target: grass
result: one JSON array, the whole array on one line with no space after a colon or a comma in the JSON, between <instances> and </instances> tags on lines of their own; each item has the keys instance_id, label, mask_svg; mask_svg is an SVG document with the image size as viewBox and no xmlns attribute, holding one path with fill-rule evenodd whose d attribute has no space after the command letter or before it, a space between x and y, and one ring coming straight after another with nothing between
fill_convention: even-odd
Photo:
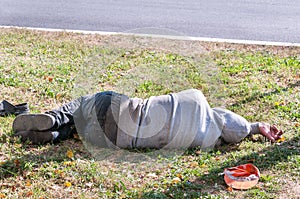
<instances>
[{"instance_id":1,"label":"grass","mask_svg":"<svg viewBox=\"0 0 300 199\"><path fill-rule=\"evenodd\" d=\"M146 97L174 92L189 88L201 89L212 106L222 106L241 114L249 121L263 121L276 124L286 132L284 142L275 144L265 143L260 135L237 144L220 146L212 151L202 151L196 148L185 151L173 156L155 158L150 161L125 161L117 162L110 159L98 160L88 151L80 141L73 139L54 145L34 146L14 138L11 128L14 116L0 118L0 198L296 198L300 196L300 158L299 154L300 134L300 68L299 47L274 47L212 43L133 37L85 35L66 33L52 33L11 29L0 29L0 97L14 103L29 102L31 112L42 112L56 107L78 96L104 90L112 90L124 93L130 96ZM225 168L248 162L255 164L261 170L261 177L257 186L249 190L241 191L228 189L220 174Z\"/></svg>"}]
</instances>

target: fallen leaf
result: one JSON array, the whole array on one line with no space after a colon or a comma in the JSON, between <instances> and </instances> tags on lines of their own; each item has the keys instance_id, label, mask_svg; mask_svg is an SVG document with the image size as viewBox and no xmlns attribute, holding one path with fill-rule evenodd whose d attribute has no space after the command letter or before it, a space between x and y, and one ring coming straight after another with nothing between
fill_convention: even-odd
<instances>
[{"instance_id":1,"label":"fallen leaf","mask_svg":"<svg viewBox=\"0 0 300 199\"><path fill-rule=\"evenodd\" d=\"M262 189L261 185L259 184L257 184L256 187L258 189Z\"/></svg>"},{"instance_id":2,"label":"fallen leaf","mask_svg":"<svg viewBox=\"0 0 300 199\"><path fill-rule=\"evenodd\" d=\"M200 167L203 168L207 167L207 165L205 164L201 164Z\"/></svg>"},{"instance_id":3,"label":"fallen leaf","mask_svg":"<svg viewBox=\"0 0 300 199\"><path fill-rule=\"evenodd\" d=\"M19 168L20 166L20 161L17 159L15 159L14 162L16 167Z\"/></svg>"},{"instance_id":4,"label":"fallen leaf","mask_svg":"<svg viewBox=\"0 0 300 199\"><path fill-rule=\"evenodd\" d=\"M26 197L29 197L33 195L33 192L32 191L28 191L26 194Z\"/></svg>"},{"instance_id":5,"label":"fallen leaf","mask_svg":"<svg viewBox=\"0 0 300 199\"><path fill-rule=\"evenodd\" d=\"M268 187L272 186L272 183L268 182L269 183L266 183L265 182L264 187Z\"/></svg>"},{"instance_id":6,"label":"fallen leaf","mask_svg":"<svg viewBox=\"0 0 300 199\"><path fill-rule=\"evenodd\" d=\"M61 93L57 93L55 97L57 98L55 99L58 99L62 97L62 94Z\"/></svg>"},{"instance_id":7,"label":"fallen leaf","mask_svg":"<svg viewBox=\"0 0 300 199\"><path fill-rule=\"evenodd\" d=\"M198 162L192 161L194 162L190 162L189 166L190 168L194 168L199 166Z\"/></svg>"},{"instance_id":8,"label":"fallen leaf","mask_svg":"<svg viewBox=\"0 0 300 199\"><path fill-rule=\"evenodd\" d=\"M233 190L233 189L230 185L228 188L227 186L227 191L232 192Z\"/></svg>"},{"instance_id":9,"label":"fallen leaf","mask_svg":"<svg viewBox=\"0 0 300 199\"><path fill-rule=\"evenodd\" d=\"M32 171L28 171L25 175L27 177L35 175L36 174Z\"/></svg>"},{"instance_id":10,"label":"fallen leaf","mask_svg":"<svg viewBox=\"0 0 300 199\"><path fill-rule=\"evenodd\" d=\"M210 174L209 171L205 171L203 172L205 175L209 175Z\"/></svg>"},{"instance_id":11,"label":"fallen leaf","mask_svg":"<svg viewBox=\"0 0 300 199\"><path fill-rule=\"evenodd\" d=\"M154 188L158 188L160 186L158 184L154 184L153 186Z\"/></svg>"},{"instance_id":12,"label":"fallen leaf","mask_svg":"<svg viewBox=\"0 0 300 199\"><path fill-rule=\"evenodd\" d=\"M283 101L279 101L281 102L275 102L274 105L276 107L281 106L285 106L285 102Z\"/></svg>"},{"instance_id":13,"label":"fallen leaf","mask_svg":"<svg viewBox=\"0 0 300 199\"><path fill-rule=\"evenodd\" d=\"M72 186L71 182L67 181L64 183L65 187L71 187Z\"/></svg>"},{"instance_id":14,"label":"fallen leaf","mask_svg":"<svg viewBox=\"0 0 300 199\"><path fill-rule=\"evenodd\" d=\"M64 172L60 172L62 173L59 173L59 175L62 179L65 175Z\"/></svg>"},{"instance_id":15,"label":"fallen leaf","mask_svg":"<svg viewBox=\"0 0 300 199\"><path fill-rule=\"evenodd\" d=\"M176 184L182 181L181 180L179 177L176 177L172 179L172 184Z\"/></svg>"},{"instance_id":16,"label":"fallen leaf","mask_svg":"<svg viewBox=\"0 0 300 199\"><path fill-rule=\"evenodd\" d=\"M183 176L179 173L175 175L177 176L177 177L181 179L183 179Z\"/></svg>"},{"instance_id":17,"label":"fallen leaf","mask_svg":"<svg viewBox=\"0 0 300 199\"><path fill-rule=\"evenodd\" d=\"M201 153L201 150L197 150L195 153L198 155L202 154Z\"/></svg>"},{"instance_id":18,"label":"fallen leaf","mask_svg":"<svg viewBox=\"0 0 300 199\"><path fill-rule=\"evenodd\" d=\"M69 149L66 153L66 156L71 159L71 158L75 157L74 156L73 152Z\"/></svg>"},{"instance_id":19,"label":"fallen leaf","mask_svg":"<svg viewBox=\"0 0 300 199\"><path fill-rule=\"evenodd\" d=\"M63 164L66 166L71 166L75 165L75 162L69 161L65 161ZM70 157L67 155L70 159L71 158L74 156L72 154L72 157Z\"/></svg>"},{"instance_id":20,"label":"fallen leaf","mask_svg":"<svg viewBox=\"0 0 300 199\"><path fill-rule=\"evenodd\" d=\"M44 79L50 81L48 82L52 82L53 81L53 77L49 76L44 76Z\"/></svg>"},{"instance_id":21,"label":"fallen leaf","mask_svg":"<svg viewBox=\"0 0 300 199\"><path fill-rule=\"evenodd\" d=\"M90 188L93 186L93 183L91 182L87 183L86 182L86 186Z\"/></svg>"},{"instance_id":22,"label":"fallen leaf","mask_svg":"<svg viewBox=\"0 0 300 199\"><path fill-rule=\"evenodd\" d=\"M53 185L55 186L51 186L50 188L57 191L57 190L61 189L61 187L57 185Z\"/></svg>"},{"instance_id":23,"label":"fallen leaf","mask_svg":"<svg viewBox=\"0 0 300 199\"><path fill-rule=\"evenodd\" d=\"M15 143L14 146L16 148L21 148L22 146L22 144L19 144Z\"/></svg>"},{"instance_id":24,"label":"fallen leaf","mask_svg":"<svg viewBox=\"0 0 300 199\"><path fill-rule=\"evenodd\" d=\"M282 135L280 138L276 140L277 143L281 143L281 142L285 141L285 139Z\"/></svg>"},{"instance_id":25,"label":"fallen leaf","mask_svg":"<svg viewBox=\"0 0 300 199\"><path fill-rule=\"evenodd\" d=\"M150 177L154 178L159 177L154 173L150 173L146 175L148 176L146 177Z\"/></svg>"},{"instance_id":26,"label":"fallen leaf","mask_svg":"<svg viewBox=\"0 0 300 199\"><path fill-rule=\"evenodd\" d=\"M29 187L30 185L31 187L31 183L30 180L27 180L25 184L25 186Z\"/></svg>"}]
</instances>

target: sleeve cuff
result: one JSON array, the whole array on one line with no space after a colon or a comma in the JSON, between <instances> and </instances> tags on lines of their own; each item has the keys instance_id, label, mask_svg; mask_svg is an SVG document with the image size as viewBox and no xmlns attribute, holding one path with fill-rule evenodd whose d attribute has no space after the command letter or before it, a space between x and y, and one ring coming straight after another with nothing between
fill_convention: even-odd
<instances>
[{"instance_id":1,"label":"sleeve cuff","mask_svg":"<svg viewBox=\"0 0 300 199\"><path fill-rule=\"evenodd\" d=\"M251 123L250 127L251 126L250 134L260 134L259 123L260 122L254 122L256 123Z\"/></svg>"}]
</instances>

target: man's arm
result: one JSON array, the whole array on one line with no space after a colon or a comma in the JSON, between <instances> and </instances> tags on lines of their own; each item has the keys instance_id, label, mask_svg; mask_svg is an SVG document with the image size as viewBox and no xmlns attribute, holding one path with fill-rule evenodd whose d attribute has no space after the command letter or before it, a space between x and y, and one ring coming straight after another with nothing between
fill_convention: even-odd
<instances>
[{"instance_id":1,"label":"man's arm","mask_svg":"<svg viewBox=\"0 0 300 199\"><path fill-rule=\"evenodd\" d=\"M245 118L226 109L214 108L213 110L218 113L218 114L224 118L224 124L221 137L227 142L231 143L235 143L240 141L245 137L248 135L255 134L260 134L264 136L273 142L281 138L283 131L280 131L275 125L271 125L267 123L257 122L253 123L249 123Z\"/></svg>"},{"instance_id":2,"label":"man's arm","mask_svg":"<svg viewBox=\"0 0 300 199\"><path fill-rule=\"evenodd\" d=\"M251 126L251 134L260 134L264 136L273 142L281 138L284 132L281 130L280 130L274 125L271 126L270 124L266 123L256 122L258 123L252 123Z\"/></svg>"}]
</instances>

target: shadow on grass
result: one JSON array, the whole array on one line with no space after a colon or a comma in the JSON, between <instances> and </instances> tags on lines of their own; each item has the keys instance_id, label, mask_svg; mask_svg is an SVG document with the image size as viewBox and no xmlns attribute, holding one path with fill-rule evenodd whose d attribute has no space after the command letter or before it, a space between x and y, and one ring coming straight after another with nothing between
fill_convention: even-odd
<instances>
[{"instance_id":1,"label":"shadow on grass","mask_svg":"<svg viewBox=\"0 0 300 199\"><path fill-rule=\"evenodd\" d=\"M280 87L273 91L265 93L255 93L251 96L245 99L235 103L230 106L234 107L238 107L242 106L242 105L256 100L260 98L265 98L263 97L271 96L275 94L279 94L282 91L288 91L288 89L299 87L300 87L300 81L296 81L296 82L288 84L286 87Z\"/></svg>"},{"instance_id":2,"label":"shadow on grass","mask_svg":"<svg viewBox=\"0 0 300 199\"><path fill-rule=\"evenodd\" d=\"M81 159L90 159L90 156L82 144L82 143L73 139L71 139L64 142L57 144L48 144L44 146L30 145L24 144L21 148L17 148L14 150L20 151L18 155L11 159L0 165L0 180L6 178L10 177L23 176L25 172L33 169L38 168L43 164L49 162L54 162L59 163L71 160L67 157L66 153L68 149L72 149L77 154L79 154ZM17 144L12 144L12 147L16 147Z\"/></svg>"},{"instance_id":3,"label":"shadow on grass","mask_svg":"<svg viewBox=\"0 0 300 199\"><path fill-rule=\"evenodd\" d=\"M300 133L291 139L283 143L279 146L274 144L259 151L255 151L247 155L240 157L236 161L226 160L218 166L213 167L193 181L184 181L174 185L170 185L162 191L158 191L157 189L148 190L138 194L133 193L132 198L181 198L195 198L204 197L211 198L211 195L218 195L222 190L226 190L227 187L223 181L223 177L219 175L226 168L241 164L248 163L250 159L255 162L254 164L259 168L262 173L269 170L274 166L281 162L288 162L291 155L300 154ZM91 159L91 157L85 149L81 142L78 142L74 140L69 140L56 145L47 145L45 149L29 146L25 146L29 152L20 157L11 160L0 166L0 179L15 176L24 176L24 171L28 171L28 166L32 165L38 167L42 164L53 161L54 162L60 163L68 160L65 153L68 148L75 149L77 154L86 159ZM216 149L224 153L237 150L232 146L222 146L222 147Z\"/></svg>"},{"instance_id":4,"label":"shadow on grass","mask_svg":"<svg viewBox=\"0 0 300 199\"><path fill-rule=\"evenodd\" d=\"M211 194L217 196L221 190L226 190L227 186L223 179L223 175L219 175L224 171L225 168L247 163L254 161L255 166L259 168L261 172L268 171L281 162L288 162L291 155L300 154L300 134L299 134L290 140L283 143L279 146L275 144L264 149L241 157L236 161L232 161L228 160L223 163L218 167L214 167L207 172L207 174L203 174L195 180L191 182L187 181L175 185L171 185L163 192L158 192L154 190L142 193L143 194L135 197L136 198L179 198L197 198L202 197L206 198L211 198ZM225 147L222 147L223 152L227 151ZM229 149L230 151L235 149Z\"/></svg>"}]
</instances>

